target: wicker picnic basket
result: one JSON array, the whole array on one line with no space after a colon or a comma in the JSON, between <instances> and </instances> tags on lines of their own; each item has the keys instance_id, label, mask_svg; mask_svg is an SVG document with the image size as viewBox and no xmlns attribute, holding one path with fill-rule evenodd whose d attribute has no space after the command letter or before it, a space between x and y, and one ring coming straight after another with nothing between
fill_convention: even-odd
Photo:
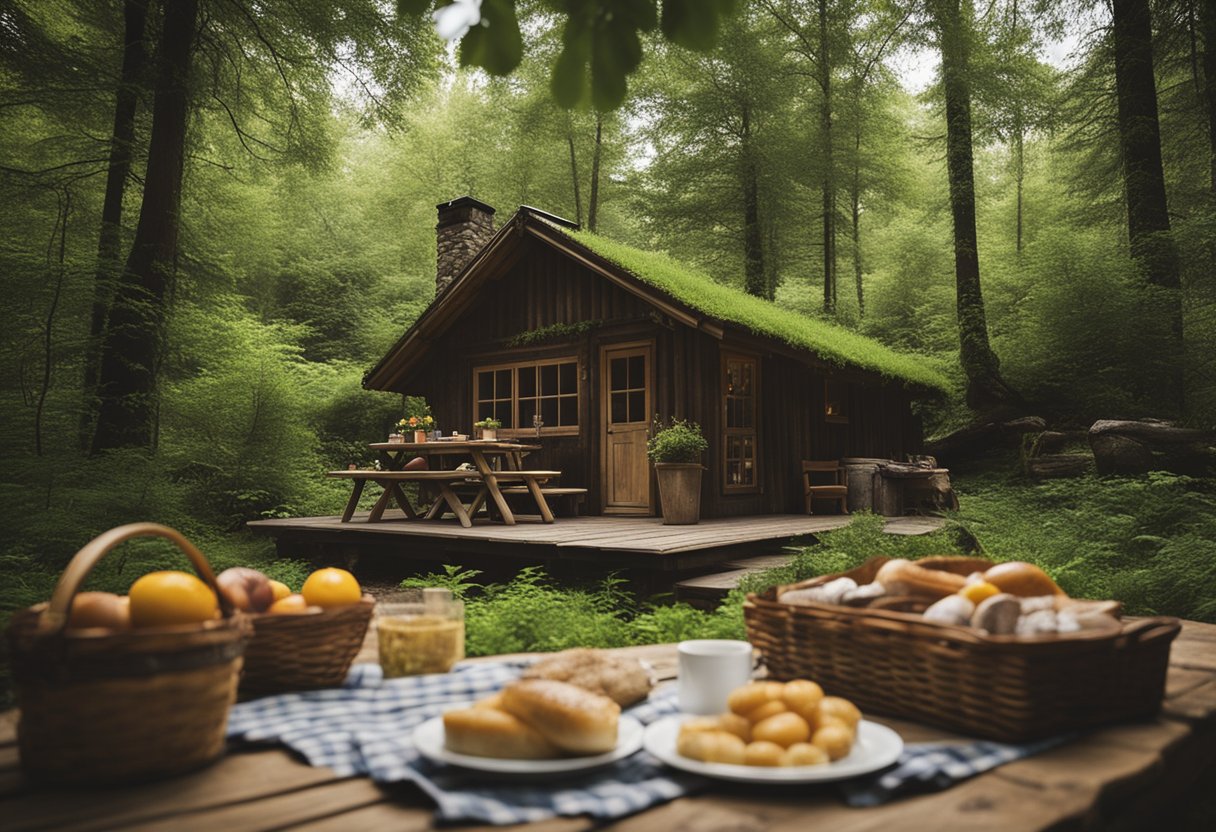
<instances>
[{"instance_id":1,"label":"wicker picnic basket","mask_svg":"<svg viewBox=\"0 0 1216 832\"><path fill-rule=\"evenodd\" d=\"M294 615L252 615L254 635L246 650L240 689L242 695L256 696L282 692L340 687L346 678L350 665L361 649L374 610L374 598L365 594L359 603Z\"/></svg>"},{"instance_id":2,"label":"wicker picnic basket","mask_svg":"<svg viewBox=\"0 0 1216 832\"><path fill-rule=\"evenodd\" d=\"M790 605L775 600L786 589L813 586L845 575L865 585L889 558L877 557L853 570L749 595L744 608L748 638L759 650L771 677L780 680L808 677L820 683L827 692L853 700L864 711L921 722L969 735L1006 741L1025 741L1106 723L1149 716L1160 710L1171 644L1181 627L1177 618L1155 617L1125 622L1121 629L1029 638L987 635L972 628L931 622L914 612L820 604ZM993 565L981 559L941 557L920 561L924 565L966 575Z\"/></svg>"},{"instance_id":3,"label":"wicker picnic basket","mask_svg":"<svg viewBox=\"0 0 1216 832\"><path fill-rule=\"evenodd\" d=\"M18 734L21 766L32 779L96 784L139 781L181 773L211 762L223 753L228 709L235 700L242 655L249 632L248 622L219 595L222 617L199 625L137 629L118 632L94 629L65 630L74 597L94 566L117 545L136 536L168 538L185 554L202 580L216 591L215 577L205 557L176 530L153 523L135 523L112 529L88 543L70 560L49 601L14 614L8 630L10 658L20 712Z\"/></svg>"}]
</instances>

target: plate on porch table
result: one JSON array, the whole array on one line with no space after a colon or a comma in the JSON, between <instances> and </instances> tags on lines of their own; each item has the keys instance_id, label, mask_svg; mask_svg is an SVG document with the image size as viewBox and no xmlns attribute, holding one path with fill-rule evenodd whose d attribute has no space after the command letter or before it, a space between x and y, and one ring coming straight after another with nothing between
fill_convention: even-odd
<instances>
[{"instance_id":1,"label":"plate on porch table","mask_svg":"<svg viewBox=\"0 0 1216 832\"><path fill-rule=\"evenodd\" d=\"M617 745L613 750L602 754L551 759L508 759L484 757L453 752L445 748L443 717L435 717L419 725L413 732L413 741L418 751L429 760L466 769L499 774L527 776L545 776L574 773L607 765L629 756L641 749L643 744L644 728L635 718L623 714L619 720Z\"/></svg>"},{"instance_id":2,"label":"plate on porch table","mask_svg":"<svg viewBox=\"0 0 1216 832\"><path fill-rule=\"evenodd\" d=\"M851 752L840 760L816 766L766 767L703 762L680 755L676 749L680 723L691 717L684 715L663 718L649 725L645 730L644 749L668 765L692 773L723 780L758 784L769 783L782 784L824 782L846 779L880 770L896 762L903 750L903 739L893 729L863 719L858 725L857 736Z\"/></svg>"}]
</instances>

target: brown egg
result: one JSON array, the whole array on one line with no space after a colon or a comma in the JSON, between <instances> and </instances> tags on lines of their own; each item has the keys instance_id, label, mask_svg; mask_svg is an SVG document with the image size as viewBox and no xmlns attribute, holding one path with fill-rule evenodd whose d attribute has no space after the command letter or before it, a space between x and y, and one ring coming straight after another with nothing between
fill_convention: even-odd
<instances>
[{"instance_id":1,"label":"brown egg","mask_svg":"<svg viewBox=\"0 0 1216 832\"><path fill-rule=\"evenodd\" d=\"M72 603L67 628L73 630L89 628L105 628L115 630L126 630L131 628L129 601L128 597L106 592L81 592L76 595Z\"/></svg>"}]
</instances>

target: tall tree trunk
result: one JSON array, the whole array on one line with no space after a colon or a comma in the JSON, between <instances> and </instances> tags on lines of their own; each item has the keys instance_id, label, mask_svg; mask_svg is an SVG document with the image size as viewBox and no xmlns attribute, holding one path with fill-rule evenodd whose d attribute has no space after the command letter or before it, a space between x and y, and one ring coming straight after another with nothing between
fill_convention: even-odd
<instances>
[{"instance_id":1,"label":"tall tree trunk","mask_svg":"<svg viewBox=\"0 0 1216 832\"><path fill-rule=\"evenodd\" d=\"M1120 141L1122 155L1130 246L1133 255L1141 265L1149 282L1160 286L1174 288L1180 285L1177 253L1171 237L1163 170L1151 40L1151 16L1148 0L1112 0L1116 87Z\"/></svg>"},{"instance_id":2,"label":"tall tree trunk","mask_svg":"<svg viewBox=\"0 0 1216 832\"><path fill-rule=\"evenodd\" d=\"M86 452L91 444L93 427L97 409L97 390L101 347L114 288L122 269L121 250L121 227L124 197L133 157L133 143L141 80L145 71L147 56L144 40L146 27L148 0L127 0L124 4L124 43L120 79L117 91L105 189L103 200L89 338L86 348L84 378L84 402L80 423L80 441Z\"/></svg>"},{"instance_id":3,"label":"tall tree trunk","mask_svg":"<svg viewBox=\"0 0 1216 832\"><path fill-rule=\"evenodd\" d=\"M745 103L742 109L742 159L744 223L745 288L748 293L760 297L766 297L766 281L763 256L762 232L759 217L759 197L758 174L753 152L750 109Z\"/></svg>"},{"instance_id":4,"label":"tall tree trunk","mask_svg":"<svg viewBox=\"0 0 1216 832\"><path fill-rule=\"evenodd\" d=\"M595 232L597 228L599 192L599 185L602 145L602 114L596 112L596 125L594 149L593 153L588 213L588 230Z\"/></svg>"},{"instance_id":5,"label":"tall tree trunk","mask_svg":"<svg viewBox=\"0 0 1216 832\"><path fill-rule=\"evenodd\" d=\"M835 313L837 297L836 247L836 205L832 121L832 69L828 39L827 0L818 0L819 40L819 83L822 91L820 114L822 137L822 162L824 166L822 185L824 292L824 312Z\"/></svg>"},{"instance_id":6,"label":"tall tree trunk","mask_svg":"<svg viewBox=\"0 0 1216 832\"><path fill-rule=\"evenodd\" d=\"M854 148L853 165L850 191L851 225L852 257L859 317L865 317L865 304L860 239L860 172L861 164L860 153L861 131L861 112L859 107L854 132Z\"/></svg>"},{"instance_id":7,"label":"tall tree trunk","mask_svg":"<svg viewBox=\"0 0 1216 832\"><path fill-rule=\"evenodd\" d=\"M42 456L44 451L43 434L43 417L45 410L45 403L51 387L53 371L54 342L53 331L56 314L61 300L65 274L65 263L67 226L71 211L71 191L65 187L62 194L56 226L52 234L52 246L56 232L59 236L59 243L57 260L55 286L45 322L43 342L44 359L42 378L36 402L34 422L35 455ZM50 266L50 251L48 247L48 271Z\"/></svg>"},{"instance_id":8,"label":"tall tree trunk","mask_svg":"<svg viewBox=\"0 0 1216 832\"><path fill-rule=\"evenodd\" d=\"M576 223L582 226L582 210L579 179L577 170L576 155L572 131L568 127L567 134L574 200L576 209Z\"/></svg>"},{"instance_id":9,"label":"tall tree trunk","mask_svg":"<svg viewBox=\"0 0 1216 832\"><path fill-rule=\"evenodd\" d=\"M1216 4L1211 0L1200 0L1200 22L1203 38L1203 48L1204 99L1206 104L1208 120L1210 167L1210 186L1213 196L1216 196Z\"/></svg>"},{"instance_id":10,"label":"tall tree trunk","mask_svg":"<svg viewBox=\"0 0 1216 832\"><path fill-rule=\"evenodd\" d=\"M1182 410L1184 392L1183 369L1183 342L1180 265L1170 226L1162 160L1153 62L1151 13L1148 0L1112 0L1112 23L1118 120L1131 255L1149 283L1173 291L1170 326L1177 360L1170 379L1163 381L1162 399Z\"/></svg>"},{"instance_id":11,"label":"tall tree trunk","mask_svg":"<svg viewBox=\"0 0 1216 832\"><path fill-rule=\"evenodd\" d=\"M967 403L974 409L989 408L1015 396L1000 376L998 359L990 346L981 287L977 242L969 74L970 0L931 0L929 7L938 33L942 59L942 77L945 96L947 129L947 164L953 224L956 279L956 305L960 336L960 360L967 379Z\"/></svg>"},{"instance_id":12,"label":"tall tree trunk","mask_svg":"<svg viewBox=\"0 0 1216 832\"><path fill-rule=\"evenodd\" d=\"M98 385L100 402L92 452L126 447L151 447L155 434L154 420L158 411L158 372L162 348L167 299L176 261L182 176L190 101L189 76L198 15L198 0L175 0L166 4L157 51L157 67L149 152L140 213L133 244L115 292L103 343Z\"/></svg>"}]
</instances>

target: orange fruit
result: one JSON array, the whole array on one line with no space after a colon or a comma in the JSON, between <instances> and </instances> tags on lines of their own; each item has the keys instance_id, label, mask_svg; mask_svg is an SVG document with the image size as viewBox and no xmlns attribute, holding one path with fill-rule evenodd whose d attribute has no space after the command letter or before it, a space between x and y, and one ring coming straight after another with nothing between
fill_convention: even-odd
<instances>
[{"instance_id":1,"label":"orange fruit","mask_svg":"<svg viewBox=\"0 0 1216 832\"><path fill-rule=\"evenodd\" d=\"M267 614L276 615L302 614L307 612L309 605L302 595L296 594L289 594L283 598L275 601L267 610Z\"/></svg>"},{"instance_id":2,"label":"orange fruit","mask_svg":"<svg viewBox=\"0 0 1216 832\"><path fill-rule=\"evenodd\" d=\"M292 594L290 588L285 584L270 578L269 583L273 592L273 601L278 601L283 599Z\"/></svg>"},{"instance_id":3,"label":"orange fruit","mask_svg":"<svg viewBox=\"0 0 1216 832\"><path fill-rule=\"evenodd\" d=\"M160 571L144 575L133 583L129 591L129 603L131 624L136 627L151 627L196 624L217 618L219 611L216 595L204 582L194 575L178 571Z\"/></svg>"},{"instance_id":4,"label":"orange fruit","mask_svg":"<svg viewBox=\"0 0 1216 832\"><path fill-rule=\"evenodd\" d=\"M966 586L958 593L968 600L977 605L989 597L999 594L1002 591L995 585L986 581L981 581Z\"/></svg>"},{"instance_id":5,"label":"orange fruit","mask_svg":"<svg viewBox=\"0 0 1216 832\"><path fill-rule=\"evenodd\" d=\"M323 568L312 573L306 580L302 588L301 593L308 604L328 608L350 605L359 602L362 596L361 587L351 573L343 569L335 568Z\"/></svg>"}]
</instances>

